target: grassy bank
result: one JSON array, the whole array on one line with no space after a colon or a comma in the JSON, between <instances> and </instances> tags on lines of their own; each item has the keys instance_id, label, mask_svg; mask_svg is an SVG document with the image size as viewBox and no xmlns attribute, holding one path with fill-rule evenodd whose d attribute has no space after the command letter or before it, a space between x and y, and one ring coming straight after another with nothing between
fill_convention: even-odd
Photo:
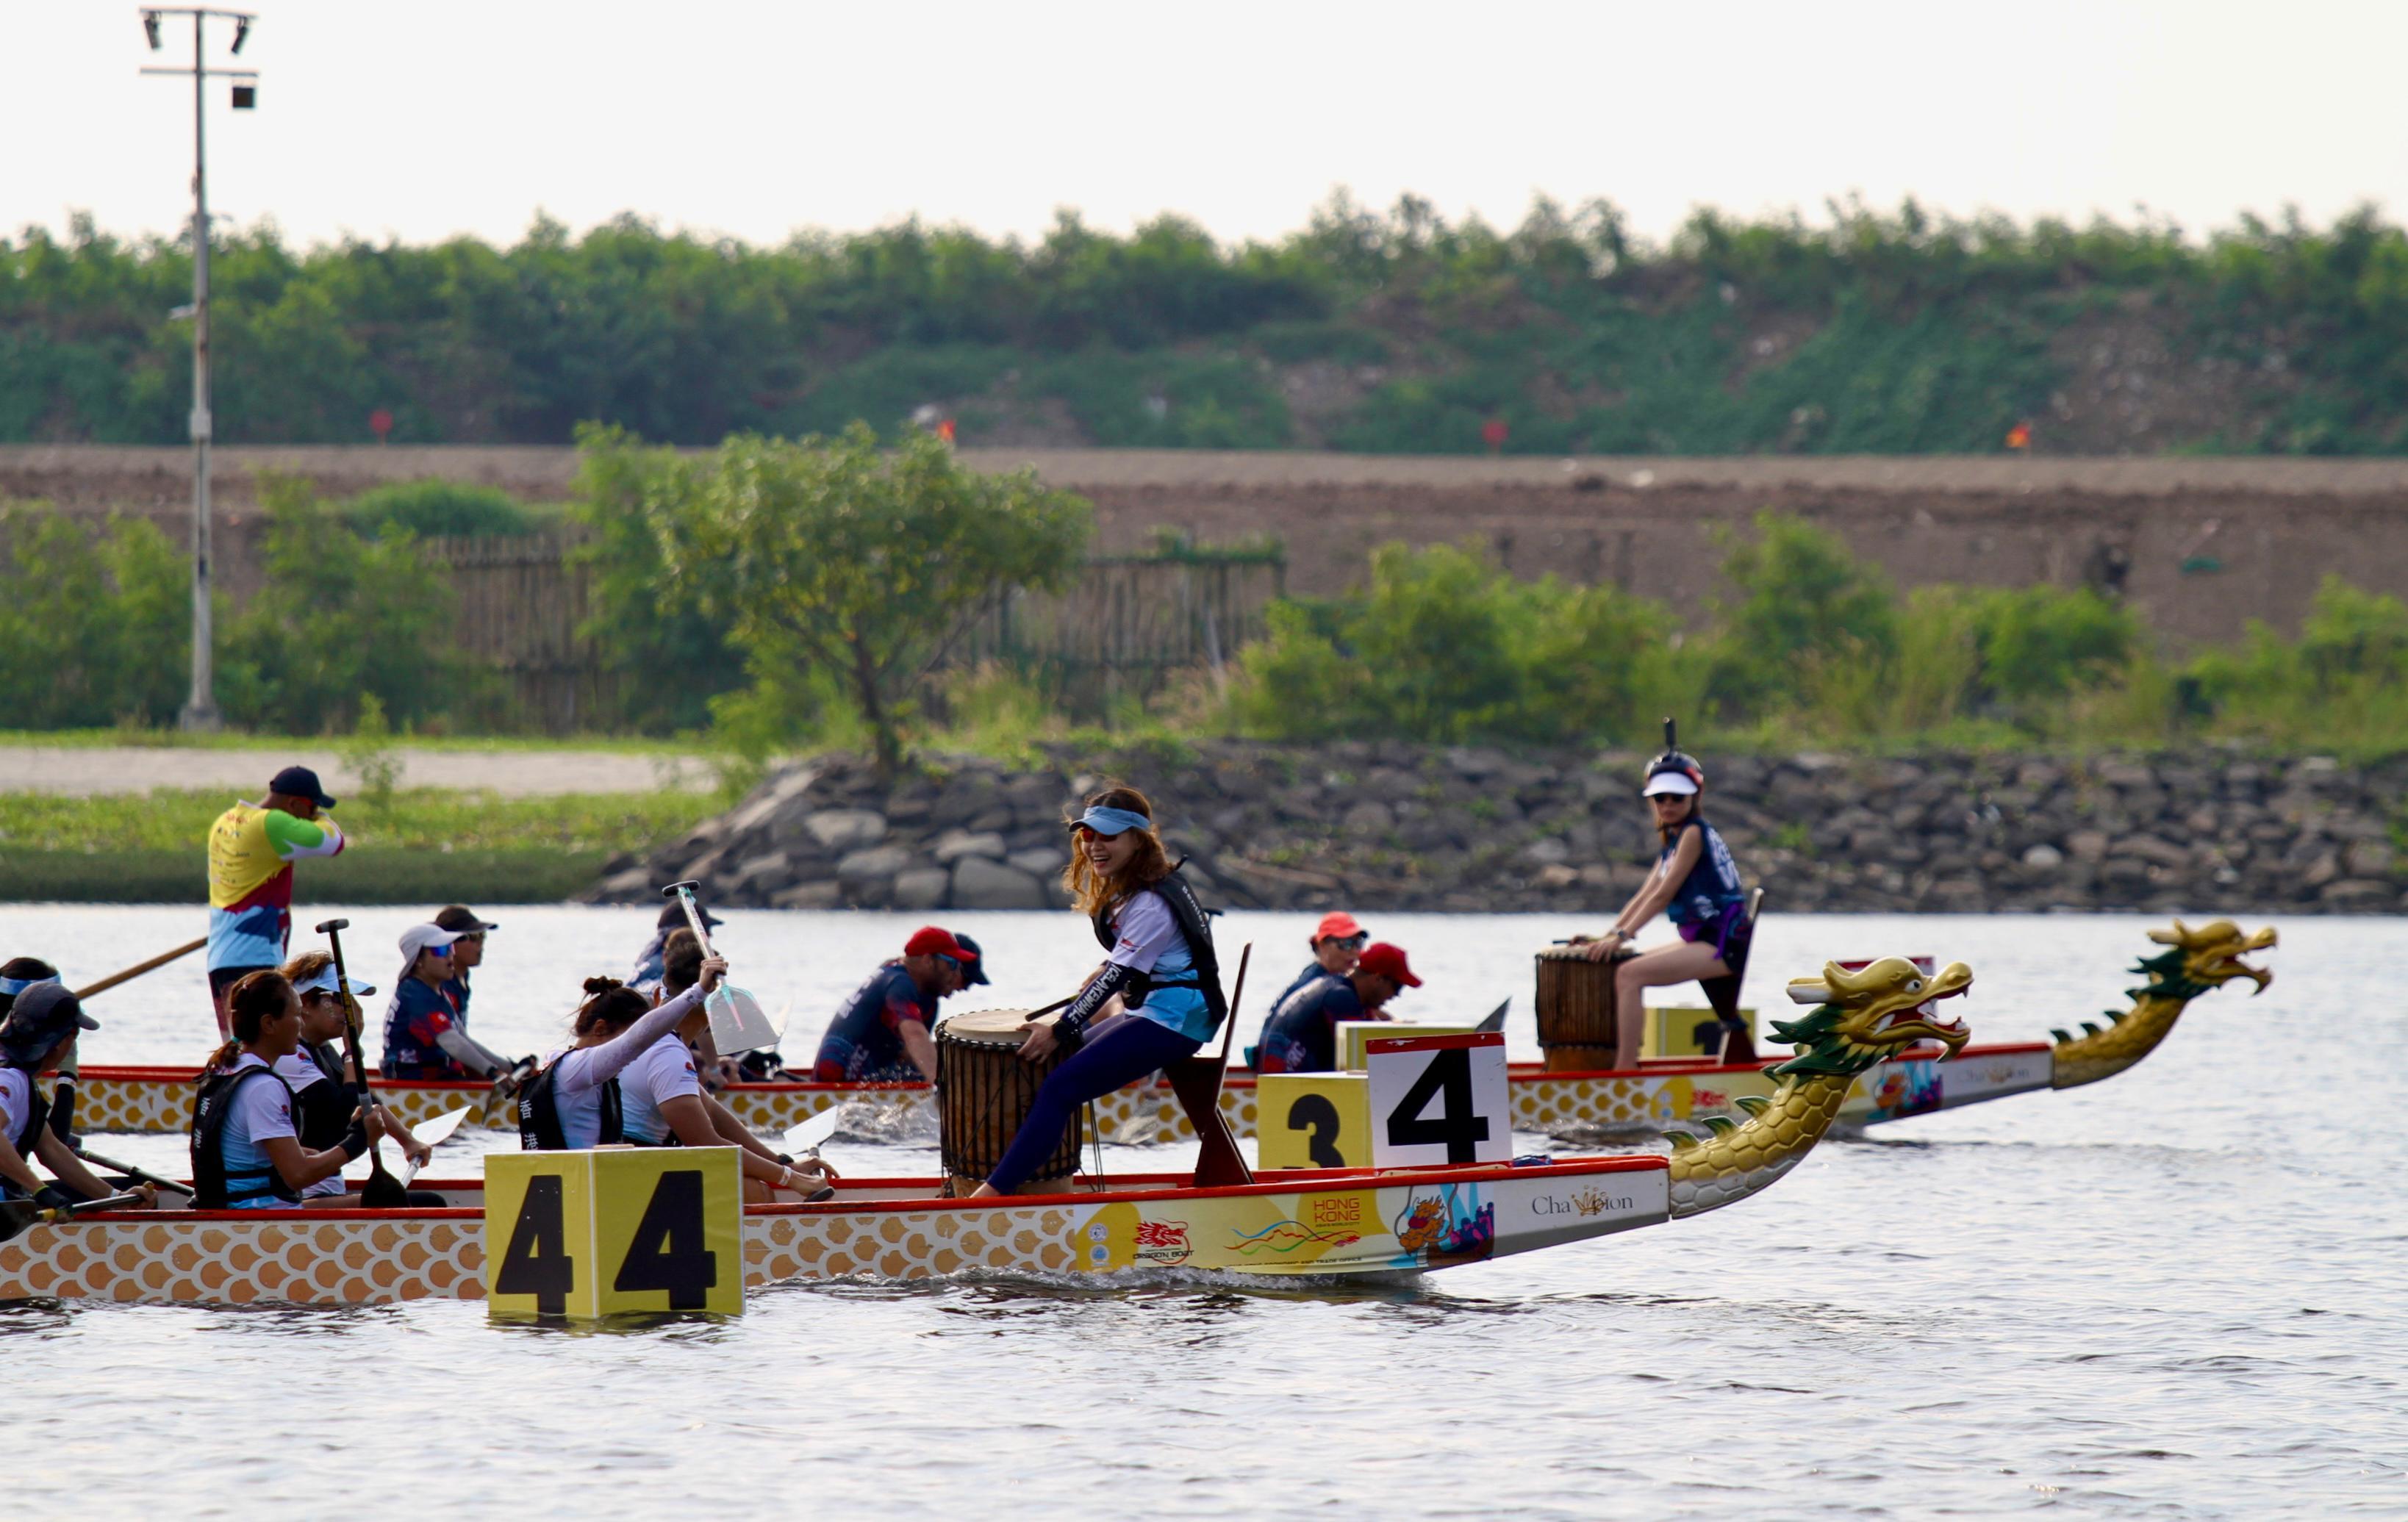
<instances>
[{"instance_id":1,"label":"grassy bank","mask_svg":"<svg viewBox=\"0 0 2408 1522\"><path fill-rule=\"evenodd\" d=\"M351 842L340 857L302 863L303 891L310 900L365 903L559 901L590 884L609 858L671 839L724 806L716 796L676 792L573 796L523 799L425 789L347 801L337 812ZM203 843L208 825L226 805L222 791L159 791L142 797L73 797L30 794L0 794L0 901L199 902L206 893Z\"/></svg>"}]
</instances>

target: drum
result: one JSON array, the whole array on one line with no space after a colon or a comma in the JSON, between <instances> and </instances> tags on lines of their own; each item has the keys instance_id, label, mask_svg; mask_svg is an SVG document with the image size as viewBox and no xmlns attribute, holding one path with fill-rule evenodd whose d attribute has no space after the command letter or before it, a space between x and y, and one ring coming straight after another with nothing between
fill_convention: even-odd
<instances>
[{"instance_id":1,"label":"drum","mask_svg":"<svg viewBox=\"0 0 2408 1522\"><path fill-rule=\"evenodd\" d=\"M1550 945L1536 955L1536 1019L1547 1071L1585 1071L1612 1069L1615 1042L1614 965L1627 954L1627 949L1607 962L1587 961L1584 946Z\"/></svg>"},{"instance_id":2,"label":"drum","mask_svg":"<svg viewBox=\"0 0 2408 1522\"><path fill-rule=\"evenodd\" d=\"M1041 1081L1068 1055L1058 1048L1040 1062L1025 1062L1018 1056L1028 1011L990 1010L958 1012L938 1025L936 1039L941 1161L952 1194L967 1197L991 1175L1028 1113ZM1072 1116L1058 1145L1020 1192L1040 1194L1066 1192L1077 1169L1082 1139L1082 1108Z\"/></svg>"}]
</instances>

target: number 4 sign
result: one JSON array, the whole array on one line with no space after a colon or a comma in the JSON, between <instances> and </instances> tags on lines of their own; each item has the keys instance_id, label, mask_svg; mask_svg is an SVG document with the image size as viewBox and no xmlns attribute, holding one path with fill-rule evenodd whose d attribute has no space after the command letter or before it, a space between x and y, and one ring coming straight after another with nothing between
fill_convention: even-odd
<instances>
[{"instance_id":1,"label":"number 4 sign","mask_svg":"<svg viewBox=\"0 0 2408 1522\"><path fill-rule=\"evenodd\" d=\"M485 1273L489 1309L495 1314L595 1317L624 1312L694 1311L741 1313L743 1284L740 1167L734 1148L642 1149L488 1154L486 1162Z\"/></svg>"},{"instance_id":2,"label":"number 4 sign","mask_svg":"<svg viewBox=\"0 0 2408 1522\"><path fill-rule=\"evenodd\" d=\"M1373 1166L1382 1168L1511 1161L1512 1146L1506 1057L1501 1032L1379 1039L1366 1041Z\"/></svg>"}]
</instances>

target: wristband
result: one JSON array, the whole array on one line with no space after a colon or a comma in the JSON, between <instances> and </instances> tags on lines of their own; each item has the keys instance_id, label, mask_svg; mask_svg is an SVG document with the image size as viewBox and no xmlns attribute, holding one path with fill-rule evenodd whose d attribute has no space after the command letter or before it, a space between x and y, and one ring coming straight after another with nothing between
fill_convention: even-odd
<instances>
[{"instance_id":1,"label":"wristband","mask_svg":"<svg viewBox=\"0 0 2408 1522\"><path fill-rule=\"evenodd\" d=\"M781 1168L780 1186L792 1191L795 1187L795 1176L791 1166L786 1166Z\"/></svg>"}]
</instances>

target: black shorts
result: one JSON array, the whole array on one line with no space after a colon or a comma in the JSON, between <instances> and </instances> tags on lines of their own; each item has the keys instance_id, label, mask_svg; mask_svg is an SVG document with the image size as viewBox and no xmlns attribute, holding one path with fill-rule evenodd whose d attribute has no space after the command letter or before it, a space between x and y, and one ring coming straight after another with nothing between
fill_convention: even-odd
<instances>
[{"instance_id":1,"label":"black shorts","mask_svg":"<svg viewBox=\"0 0 2408 1522\"><path fill-rule=\"evenodd\" d=\"M240 966L222 968L211 968L208 973L214 1003L222 1004L229 989L242 978L253 972L264 970L274 970L272 966Z\"/></svg>"}]
</instances>

